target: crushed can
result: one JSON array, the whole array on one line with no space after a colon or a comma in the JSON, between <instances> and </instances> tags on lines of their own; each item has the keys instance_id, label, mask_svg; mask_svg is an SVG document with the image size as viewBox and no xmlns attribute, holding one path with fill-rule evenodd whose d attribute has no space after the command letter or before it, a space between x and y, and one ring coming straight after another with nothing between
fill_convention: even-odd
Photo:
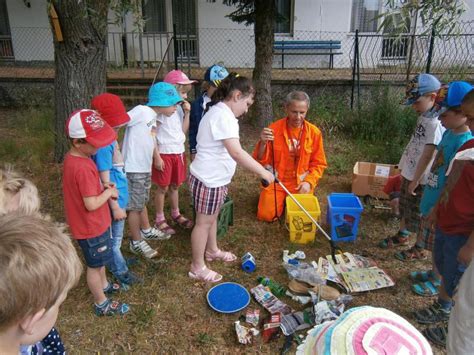
<instances>
[{"instance_id":1,"label":"crushed can","mask_svg":"<svg viewBox=\"0 0 474 355\"><path fill-rule=\"evenodd\" d=\"M256 263L255 259L251 253L250 252L246 252L242 258L241 257L242 262L241 266L244 271L250 273L256 270Z\"/></svg>"}]
</instances>

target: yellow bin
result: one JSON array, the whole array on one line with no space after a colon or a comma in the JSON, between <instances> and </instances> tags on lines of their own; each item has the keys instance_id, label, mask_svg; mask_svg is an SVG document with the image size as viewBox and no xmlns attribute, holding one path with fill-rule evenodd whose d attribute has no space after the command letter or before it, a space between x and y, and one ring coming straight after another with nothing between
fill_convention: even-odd
<instances>
[{"instance_id":1,"label":"yellow bin","mask_svg":"<svg viewBox=\"0 0 474 355\"><path fill-rule=\"evenodd\" d=\"M291 198L287 195L286 200L286 212L285 221L289 227L290 235L290 242L301 244L306 244L315 240L316 227L309 218ZM296 199L309 213L318 222L321 214L320 206L317 197L311 194L295 194L293 195Z\"/></svg>"}]
</instances>

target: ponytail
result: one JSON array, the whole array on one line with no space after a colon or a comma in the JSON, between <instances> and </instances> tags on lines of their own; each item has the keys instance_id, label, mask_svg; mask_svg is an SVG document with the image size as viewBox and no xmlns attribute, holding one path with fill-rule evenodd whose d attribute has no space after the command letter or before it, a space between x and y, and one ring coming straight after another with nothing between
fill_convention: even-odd
<instances>
[{"instance_id":1,"label":"ponytail","mask_svg":"<svg viewBox=\"0 0 474 355\"><path fill-rule=\"evenodd\" d=\"M214 93L211 98L211 102L207 103L206 111L212 106L219 102L223 101L227 99L231 96L234 91L239 90L245 98L255 93L255 90L252 84L251 80L236 73L232 71L225 79L221 81L217 89Z\"/></svg>"}]
</instances>

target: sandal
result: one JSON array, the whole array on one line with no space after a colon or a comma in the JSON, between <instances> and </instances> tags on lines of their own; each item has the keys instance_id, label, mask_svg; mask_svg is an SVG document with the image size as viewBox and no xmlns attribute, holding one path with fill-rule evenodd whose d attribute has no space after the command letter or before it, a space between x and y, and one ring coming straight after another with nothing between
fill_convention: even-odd
<instances>
[{"instance_id":1,"label":"sandal","mask_svg":"<svg viewBox=\"0 0 474 355\"><path fill-rule=\"evenodd\" d=\"M128 304L122 303L117 301L113 301L109 299L107 299L104 305L100 306L96 305L94 305L95 314L98 316L106 316L123 315L129 312L130 308Z\"/></svg>"},{"instance_id":2,"label":"sandal","mask_svg":"<svg viewBox=\"0 0 474 355\"><path fill-rule=\"evenodd\" d=\"M194 226L194 222L179 214L178 216L174 217L172 217L173 221L180 226L185 229L190 229Z\"/></svg>"},{"instance_id":3,"label":"sandal","mask_svg":"<svg viewBox=\"0 0 474 355\"><path fill-rule=\"evenodd\" d=\"M173 228L168 225L165 219L164 219L159 222L157 222L155 223L155 227L164 233L169 235L173 235L177 233L176 232Z\"/></svg>"},{"instance_id":4,"label":"sandal","mask_svg":"<svg viewBox=\"0 0 474 355\"><path fill-rule=\"evenodd\" d=\"M437 280L427 281L414 284L411 287L412 291L418 295L425 297L430 297L438 295L441 282L438 278Z\"/></svg>"},{"instance_id":5,"label":"sandal","mask_svg":"<svg viewBox=\"0 0 474 355\"><path fill-rule=\"evenodd\" d=\"M404 232L400 231L395 235L384 239L379 243L379 247L383 249L386 249L394 247L401 246L408 244L409 240L409 232Z\"/></svg>"},{"instance_id":6,"label":"sandal","mask_svg":"<svg viewBox=\"0 0 474 355\"><path fill-rule=\"evenodd\" d=\"M407 250L395 253L395 258L401 261L427 260L427 256L424 251L420 248L416 246L413 246L413 247Z\"/></svg>"},{"instance_id":7,"label":"sandal","mask_svg":"<svg viewBox=\"0 0 474 355\"><path fill-rule=\"evenodd\" d=\"M219 274L214 271L209 269L205 266L200 270L201 271L195 272L189 271L188 274L189 277L195 280L209 282L214 283L218 282L222 280L223 276Z\"/></svg>"},{"instance_id":8,"label":"sandal","mask_svg":"<svg viewBox=\"0 0 474 355\"><path fill-rule=\"evenodd\" d=\"M433 324L441 322L447 322L449 319L450 311L444 310L441 305L437 302L436 302L427 308L414 312L414 315L417 322L421 324Z\"/></svg>"},{"instance_id":9,"label":"sandal","mask_svg":"<svg viewBox=\"0 0 474 355\"><path fill-rule=\"evenodd\" d=\"M411 280L417 282L434 281L438 280L438 279L432 270L428 270L426 271L416 271L410 272L410 276L409 276Z\"/></svg>"},{"instance_id":10,"label":"sandal","mask_svg":"<svg viewBox=\"0 0 474 355\"><path fill-rule=\"evenodd\" d=\"M437 327L431 327L427 328L422 332L425 337L432 343L441 347L445 347L446 345L448 331L448 327L445 323L444 325Z\"/></svg>"},{"instance_id":11,"label":"sandal","mask_svg":"<svg viewBox=\"0 0 474 355\"><path fill-rule=\"evenodd\" d=\"M206 261L210 261L221 260L225 262L233 262L237 260L237 256L230 252L226 252L219 249L216 253L211 253L208 251L205 252L205 257Z\"/></svg>"}]
</instances>

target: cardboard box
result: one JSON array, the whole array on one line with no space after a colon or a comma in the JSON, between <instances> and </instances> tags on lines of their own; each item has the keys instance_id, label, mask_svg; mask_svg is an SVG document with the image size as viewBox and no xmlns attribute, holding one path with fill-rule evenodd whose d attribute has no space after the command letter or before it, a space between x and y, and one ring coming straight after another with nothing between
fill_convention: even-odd
<instances>
[{"instance_id":1,"label":"cardboard box","mask_svg":"<svg viewBox=\"0 0 474 355\"><path fill-rule=\"evenodd\" d=\"M388 177L399 174L400 172L396 165L381 164L365 162L357 162L353 168L352 189L353 193L359 196L368 196L387 199L389 197L382 191L388 179Z\"/></svg>"}]
</instances>

